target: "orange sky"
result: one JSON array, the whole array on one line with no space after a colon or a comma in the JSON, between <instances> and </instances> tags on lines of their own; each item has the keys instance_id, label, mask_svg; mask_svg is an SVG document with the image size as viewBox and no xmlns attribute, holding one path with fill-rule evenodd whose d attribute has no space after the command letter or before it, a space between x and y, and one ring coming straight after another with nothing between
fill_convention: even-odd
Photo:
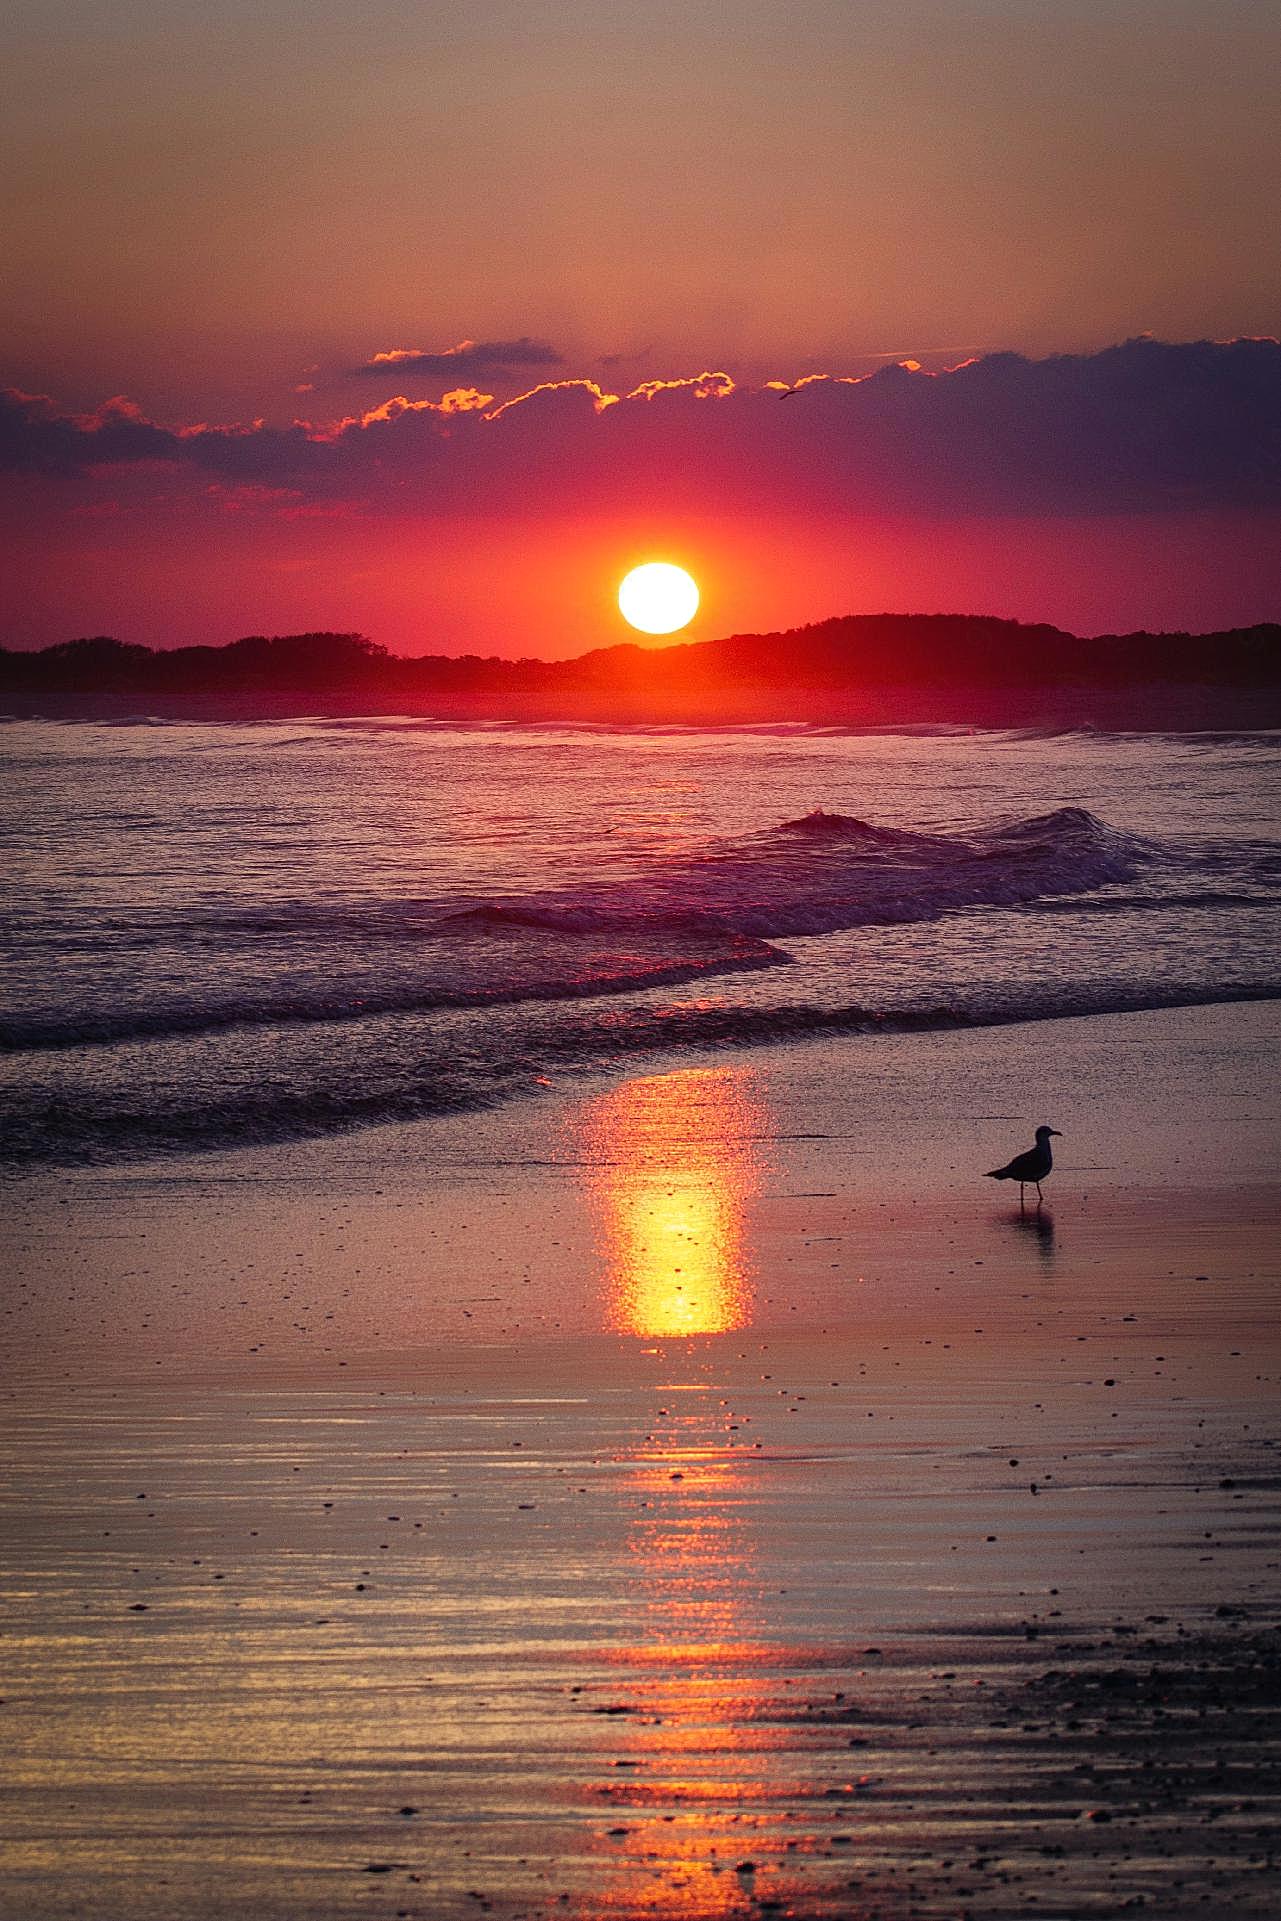
<instances>
[{"instance_id":1,"label":"orange sky","mask_svg":"<svg viewBox=\"0 0 1281 1921\"><path fill-rule=\"evenodd\" d=\"M297 383L330 384L378 350L530 335L551 340L576 372L601 372L602 357L624 355L636 377L719 365L750 376L872 365L872 357L1093 348L1144 330L1176 338L1277 331L1275 219L1281 176L1275 133L1281 14L1254 0L735 0L547 0L339 4L339 0L230 0L213 10L192 0L18 0L0 31L4 377L82 407L123 389L160 418L289 416Z\"/></svg>"},{"instance_id":2,"label":"orange sky","mask_svg":"<svg viewBox=\"0 0 1281 1921\"><path fill-rule=\"evenodd\" d=\"M1277 471L1257 393L1228 383L1206 431L1194 368L1115 400L1107 376L1064 399L1049 374L1018 412L1019 375L993 355L1094 357L1136 334L1186 342L1276 334L1281 323L1277 117L1281 13L1254 0L739 0L372 1L357 12L335 0L232 0L213 10L192 0L19 0L0 26L0 387L50 398L34 451L28 402L0 424L0 528L18 555L0 599L0 644L33 644L101 628L135 639L227 639L244 630L355 626L396 647L568 652L618 634L611 596L623 565L660 554L689 563L705 585L702 631L774 626L859 608L957 606L1100 627L1255 619L1277 608L1275 501L1236 481ZM499 405L542 381L589 380L618 395L709 368L734 381L734 403L708 403L695 430L656 406L653 425L586 439L566 408L531 407L460 460L406 431L353 439L305 475L251 424L331 435L337 422L472 387ZM889 395L913 453L903 468L866 401L852 443L865 450L851 479L836 402L793 403L813 437L768 429L740 396L815 372L864 376L909 360L930 375L988 356L997 403L988 426L952 425L932 400ZM252 429L232 445L208 436L90 464L78 420L119 394L170 439L203 424ZM1018 474L1021 441L1050 424L1079 462L1073 473ZM1130 471L1156 412L1169 477ZM1198 468L1173 429L1191 406L1190 439L1216 445ZM1217 444L1218 420L1250 429L1236 453Z\"/></svg>"}]
</instances>

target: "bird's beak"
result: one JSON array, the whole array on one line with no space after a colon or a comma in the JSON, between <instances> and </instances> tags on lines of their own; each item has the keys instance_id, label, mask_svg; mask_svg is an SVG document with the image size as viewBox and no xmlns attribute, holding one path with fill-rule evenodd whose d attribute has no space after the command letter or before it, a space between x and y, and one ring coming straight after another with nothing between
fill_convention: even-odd
<instances>
[{"instance_id":1,"label":"bird's beak","mask_svg":"<svg viewBox=\"0 0 1281 1921\"><path fill-rule=\"evenodd\" d=\"M1051 1135L1061 1138L1063 1137L1060 1131L1052 1129L1050 1131Z\"/></svg>"}]
</instances>

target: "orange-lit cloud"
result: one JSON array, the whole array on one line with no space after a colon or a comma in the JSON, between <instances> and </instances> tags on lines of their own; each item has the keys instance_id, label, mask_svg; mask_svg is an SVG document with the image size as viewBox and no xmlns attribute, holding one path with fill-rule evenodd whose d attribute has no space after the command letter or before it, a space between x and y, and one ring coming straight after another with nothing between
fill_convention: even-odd
<instances>
[{"instance_id":1,"label":"orange-lit cloud","mask_svg":"<svg viewBox=\"0 0 1281 1921\"><path fill-rule=\"evenodd\" d=\"M93 411L73 416L75 425L87 434L94 434L117 422L145 423L145 417L140 406L127 396L120 393L105 400ZM51 404L42 396L39 403L46 408Z\"/></svg>"},{"instance_id":2,"label":"orange-lit cloud","mask_svg":"<svg viewBox=\"0 0 1281 1921\"><path fill-rule=\"evenodd\" d=\"M584 395L590 398L593 411L598 414L618 403L621 396L605 391L593 380L579 378L540 383L533 388L515 396L494 409L485 417L492 421L543 396L562 394Z\"/></svg>"},{"instance_id":3,"label":"orange-lit cloud","mask_svg":"<svg viewBox=\"0 0 1281 1921\"><path fill-rule=\"evenodd\" d=\"M337 440L349 429L385 425L405 414L432 414L442 416L484 410L492 405L494 397L475 388L459 388L445 392L439 401L411 400L404 396L394 396L356 416L344 417L327 430L298 423L316 441Z\"/></svg>"},{"instance_id":4,"label":"orange-lit cloud","mask_svg":"<svg viewBox=\"0 0 1281 1921\"><path fill-rule=\"evenodd\" d=\"M730 376L722 372L705 372L696 377L679 379L653 379L640 384L629 392L628 399L652 399L661 393L686 391L699 399L715 399L728 398L735 390L735 383Z\"/></svg>"}]
</instances>

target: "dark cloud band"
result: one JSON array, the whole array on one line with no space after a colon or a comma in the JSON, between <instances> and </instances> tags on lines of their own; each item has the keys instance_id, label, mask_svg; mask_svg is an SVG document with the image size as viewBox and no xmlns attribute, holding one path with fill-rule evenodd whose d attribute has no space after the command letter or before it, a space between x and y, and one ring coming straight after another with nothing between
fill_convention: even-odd
<instances>
[{"instance_id":1,"label":"dark cloud band","mask_svg":"<svg viewBox=\"0 0 1281 1921\"><path fill-rule=\"evenodd\" d=\"M481 342L466 340L449 349L436 352L413 349L394 349L374 355L370 360L351 370L355 375L385 378L406 375L450 378L471 377L491 377L530 367L556 368L564 364L562 357L549 343L526 336L514 340Z\"/></svg>"},{"instance_id":2,"label":"dark cloud band","mask_svg":"<svg viewBox=\"0 0 1281 1921\"><path fill-rule=\"evenodd\" d=\"M228 482L290 487L306 497L430 512L506 513L530 506L573 511L633 508L650 500L774 512L933 511L991 514L1088 514L1281 505L1281 343L1268 339L1169 344L1143 338L1098 353L1033 361L1014 354L990 355L937 375L895 365L860 380L824 375L787 387L738 388L724 374L646 384L620 397L582 380L551 380L500 407L480 391L460 390L437 402L398 399L335 426L163 428L118 400L89 417L61 414L47 401L12 392L0 397L0 467L65 475L159 462L189 466Z\"/></svg>"}]
</instances>

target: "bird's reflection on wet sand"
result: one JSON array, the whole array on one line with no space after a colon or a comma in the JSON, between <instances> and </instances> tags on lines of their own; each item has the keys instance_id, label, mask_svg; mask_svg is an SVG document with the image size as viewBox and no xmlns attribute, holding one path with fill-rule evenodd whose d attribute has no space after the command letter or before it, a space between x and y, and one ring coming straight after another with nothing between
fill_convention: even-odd
<instances>
[{"instance_id":1,"label":"bird's reflection on wet sand","mask_svg":"<svg viewBox=\"0 0 1281 1921\"><path fill-rule=\"evenodd\" d=\"M1052 1266L1055 1260L1057 1235L1054 1216L1046 1205L1014 1209L998 1217L1007 1228L1035 1243L1038 1252L1046 1266Z\"/></svg>"}]
</instances>

